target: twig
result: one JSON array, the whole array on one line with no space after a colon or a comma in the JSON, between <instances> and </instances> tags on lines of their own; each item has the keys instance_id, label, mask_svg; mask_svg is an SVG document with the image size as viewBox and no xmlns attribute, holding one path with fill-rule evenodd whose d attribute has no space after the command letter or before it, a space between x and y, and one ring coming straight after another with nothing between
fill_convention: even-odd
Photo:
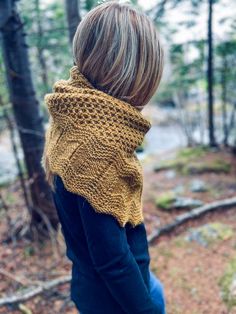
<instances>
[{"instance_id":1,"label":"twig","mask_svg":"<svg viewBox=\"0 0 236 314\"><path fill-rule=\"evenodd\" d=\"M36 287L31 287L27 288L27 291L19 293L17 293L11 296L7 297L0 298L0 306L3 306L8 304L12 304L20 302L23 302L35 296L51 289L61 284L64 284L70 282L71 278L71 276L66 276L59 278L43 283L40 285Z\"/></svg>"},{"instance_id":2,"label":"twig","mask_svg":"<svg viewBox=\"0 0 236 314\"><path fill-rule=\"evenodd\" d=\"M49 219L46 214L44 214L42 210L38 207L35 206L34 208L40 216L44 222L45 224L50 237L53 253L54 258L57 259L59 255L60 257L60 252L58 243L56 235L56 231L53 228Z\"/></svg>"},{"instance_id":3,"label":"twig","mask_svg":"<svg viewBox=\"0 0 236 314\"><path fill-rule=\"evenodd\" d=\"M19 283L24 286L26 286L31 282L25 278L21 278L13 274L12 274L5 270L0 268L0 274L1 274Z\"/></svg>"},{"instance_id":4,"label":"twig","mask_svg":"<svg viewBox=\"0 0 236 314\"><path fill-rule=\"evenodd\" d=\"M209 212L225 208L230 207L236 206L236 197L231 197L233 198L230 198L214 202L201 206L190 211L186 213L176 216L174 220L171 223L167 224L159 229L153 231L148 237L148 243L151 244L160 236L164 234L166 234L175 229L186 222L191 219L197 218L200 216Z\"/></svg>"}]
</instances>

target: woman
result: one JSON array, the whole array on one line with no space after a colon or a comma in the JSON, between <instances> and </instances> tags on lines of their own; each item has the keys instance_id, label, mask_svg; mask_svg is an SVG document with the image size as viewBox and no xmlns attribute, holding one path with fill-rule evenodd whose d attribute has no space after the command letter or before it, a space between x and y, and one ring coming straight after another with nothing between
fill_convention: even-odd
<instances>
[{"instance_id":1,"label":"woman","mask_svg":"<svg viewBox=\"0 0 236 314\"><path fill-rule=\"evenodd\" d=\"M149 101L159 86L163 69L163 52L156 28L148 17L130 5L113 1L109 1L96 6L80 22L73 40L73 52L74 64L71 68L69 80L59 80L54 84L52 93L44 95L50 118L50 124L47 131L42 164L45 170L47 179L52 188L53 196L67 247L67 256L72 262L71 297L81 314L120 314L124 313L139 314L165 314L165 301L163 285L149 269L150 258L142 208L143 175L142 168L135 151L141 144L145 135L151 127L150 122L141 114L141 110Z\"/></svg>"}]
</instances>

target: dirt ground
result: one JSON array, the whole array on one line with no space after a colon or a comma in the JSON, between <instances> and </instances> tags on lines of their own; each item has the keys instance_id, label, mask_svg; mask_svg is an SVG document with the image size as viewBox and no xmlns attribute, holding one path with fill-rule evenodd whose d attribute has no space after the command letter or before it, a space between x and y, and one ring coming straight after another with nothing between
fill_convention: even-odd
<instances>
[{"instance_id":1,"label":"dirt ground","mask_svg":"<svg viewBox=\"0 0 236 314\"><path fill-rule=\"evenodd\" d=\"M236 256L236 237L214 243L211 247L203 247L197 243L191 242L180 245L176 244L176 237L184 236L189 228L194 227L201 226L210 222L220 222L232 227L235 233L236 229L236 207L206 214L202 217L188 222L170 235L163 236L150 247L151 261L151 267L164 285L167 302L167 313L172 314L211 314L236 313L236 307L228 310L221 297L221 292L218 284L218 280L224 273L226 267L230 259ZM222 173L204 173L196 175L177 175L173 178L168 178L167 173L168 170L154 173L152 167L144 168L144 207L147 224L148 234L155 228L160 227L171 222L176 215L186 212L186 210L175 209L170 211L162 210L155 205L155 198L171 190L177 186L181 186L185 196L199 199L205 203L209 203L218 200L229 198L236 196L236 172L235 161L230 154L223 152L218 153L209 153L205 156L201 158L201 162L208 162L215 158L226 161L232 165L231 170L228 174ZM194 193L189 190L190 182L195 179L202 180L207 184L209 191L205 192Z\"/></svg>"},{"instance_id":2,"label":"dirt ground","mask_svg":"<svg viewBox=\"0 0 236 314\"><path fill-rule=\"evenodd\" d=\"M212 222L220 222L232 227L235 234L236 228L236 207L225 210L220 210L186 223L175 231L156 240L154 244L149 247L151 258L151 268L163 283L165 290L168 314L211 314L236 313L236 308L228 309L222 298L218 280L223 274L230 259L236 255L236 235L222 241L218 241L209 247L204 247L195 242L185 242L180 239L192 227L196 227ZM205 203L236 196L236 162L228 152L221 152L213 153L209 152L200 159L204 162L210 161L216 158L226 161L231 165L230 171L226 173L217 173L211 172L199 174L183 175L172 169L155 172L153 167L159 162L154 158L148 158L142 161L144 173L143 208L146 228L148 235L154 230L172 221L176 215L185 212L190 209L177 209L165 210L157 207L155 200L162 194L175 189L181 195L199 199ZM60 237L58 250L53 249L50 241L36 245L26 240L18 240L12 243L7 243L3 241L9 233L7 226L6 214L2 208L0 212L0 298L6 295L11 295L35 284L70 274L70 263L65 256L65 249ZM65 283L20 304L0 307L0 313L48 314L77 313L72 303L69 299L69 284ZM21 221L24 205L18 181L10 186L1 188L1 193L9 208L8 213L12 220ZM190 182L194 179L201 179L210 188L204 192L190 192Z\"/></svg>"}]
</instances>

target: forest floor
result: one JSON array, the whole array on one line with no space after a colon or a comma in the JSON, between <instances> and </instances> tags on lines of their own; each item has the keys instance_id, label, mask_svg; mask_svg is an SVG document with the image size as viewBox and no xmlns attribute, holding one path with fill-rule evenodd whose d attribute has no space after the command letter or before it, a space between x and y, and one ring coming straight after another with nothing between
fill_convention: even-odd
<instances>
[{"instance_id":1,"label":"forest floor","mask_svg":"<svg viewBox=\"0 0 236 314\"><path fill-rule=\"evenodd\" d=\"M230 285L236 273L235 259L236 255L236 206L229 209L224 209L205 215L194 220L189 221L175 231L158 239L149 247L151 258L151 268L164 285L167 303L167 314L211 314L236 313L236 291L235 281L232 293L233 297L229 296ZM155 204L167 205L167 199L173 197L169 191L174 191L178 195L200 200L206 204L218 200L230 198L236 196L236 161L228 152L208 152L191 161L187 160L188 164L203 165L205 170L195 174L184 171L180 173L172 168L153 173L152 167L144 167L144 208L148 235L153 230L171 222L176 216L185 212L190 209L162 209ZM209 226L215 223L224 227L223 233L205 245L204 240L204 232L195 234L195 241L185 241L186 235L191 234L192 227L199 231L202 226ZM212 164L231 165L230 170L215 172L204 166ZM197 180L205 183L206 191L198 192L191 191L192 186ZM149 165L156 164L148 160Z\"/></svg>"},{"instance_id":2,"label":"forest floor","mask_svg":"<svg viewBox=\"0 0 236 314\"><path fill-rule=\"evenodd\" d=\"M233 298L236 294L236 285L232 286L232 276L236 271L234 260L236 256L236 207L206 214L200 218L189 221L176 230L160 237L149 247L151 258L150 267L162 282L165 289L166 302L168 314L211 314L236 313L236 307ZM178 215L190 210L191 206L183 209L177 209L173 203L174 199L180 197L187 197L207 203L236 196L236 160L230 153L223 151L214 152L214 151L195 152L185 150L181 153L171 152L158 161L155 156L149 156L142 161L144 172L143 206L146 229L148 236L155 229L162 227L172 221ZM34 244L24 239L9 243L2 242L9 234L5 211L0 209L0 298L23 291L27 287L31 287L46 281L63 276L69 275L71 265L65 256L65 249L60 233L58 250L54 250L50 241ZM17 304L0 307L0 313L48 314L77 313L72 303L69 299L69 283L66 283L23 302ZM1 187L1 194L8 207L8 216L13 220L22 220L22 209L24 205L19 180L7 187ZM211 238L212 232L207 235L199 233L193 233L192 229L208 225L208 232L212 223L218 223L218 234L213 242ZM195 240L189 241L184 240L186 235L195 235ZM158 167L158 171L153 170ZM224 229L220 229L223 225Z\"/></svg>"}]
</instances>

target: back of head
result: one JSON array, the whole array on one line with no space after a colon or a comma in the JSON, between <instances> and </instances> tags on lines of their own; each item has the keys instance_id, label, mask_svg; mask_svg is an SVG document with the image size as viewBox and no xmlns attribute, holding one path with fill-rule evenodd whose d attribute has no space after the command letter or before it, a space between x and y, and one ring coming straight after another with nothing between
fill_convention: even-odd
<instances>
[{"instance_id":1,"label":"back of head","mask_svg":"<svg viewBox=\"0 0 236 314\"><path fill-rule=\"evenodd\" d=\"M127 3L120 3L117 1L108 1L94 7L91 11L87 13L78 26L73 41L73 53L74 61L83 75L98 89L103 91L134 106L143 106L147 104L159 86L163 70L163 49L161 45L157 29L149 17L142 12Z\"/></svg>"}]
</instances>

